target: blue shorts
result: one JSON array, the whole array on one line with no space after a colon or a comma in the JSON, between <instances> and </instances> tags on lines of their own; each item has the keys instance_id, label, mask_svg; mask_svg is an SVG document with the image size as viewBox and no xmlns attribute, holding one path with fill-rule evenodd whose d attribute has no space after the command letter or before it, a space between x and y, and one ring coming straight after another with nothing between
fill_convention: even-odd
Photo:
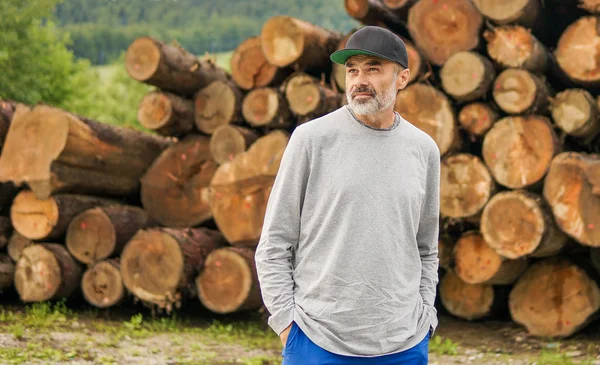
<instances>
[{"instance_id":1,"label":"blue shorts","mask_svg":"<svg viewBox=\"0 0 600 365\"><path fill-rule=\"evenodd\" d=\"M297 325L293 321L286 345L282 351L283 361L282 365L424 365L428 364L429 332L421 342L412 348L399 353L369 358L346 356L335 354L323 349L311 341Z\"/></svg>"}]
</instances>

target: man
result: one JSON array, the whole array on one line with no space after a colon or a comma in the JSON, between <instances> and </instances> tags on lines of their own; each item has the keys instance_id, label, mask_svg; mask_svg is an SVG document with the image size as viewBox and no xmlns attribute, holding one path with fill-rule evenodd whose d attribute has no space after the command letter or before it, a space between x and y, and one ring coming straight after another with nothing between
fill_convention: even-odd
<instances>
[{"instance_id":1,"label":"man","mask_svg":"<svg viewBox=\"0 0 600 365\"><path fill-rule=\"evenodd\" d=\"M282 337L284 365L355 364L428 364L428 339L437 326L437 313L434 307L438 268L437 245L439 225L439 150L433 139L401 117L394 109L397 91L407 86L409 75L407 51L401 39L386 29L367 25L349 37L346 48L331 54L332 61L345 65L348 104L329 114L301 125L294 130L286 149L268 202L262 233L255 258L264 303L270 314L268 325Z\"/></svg>"}]
</instances>

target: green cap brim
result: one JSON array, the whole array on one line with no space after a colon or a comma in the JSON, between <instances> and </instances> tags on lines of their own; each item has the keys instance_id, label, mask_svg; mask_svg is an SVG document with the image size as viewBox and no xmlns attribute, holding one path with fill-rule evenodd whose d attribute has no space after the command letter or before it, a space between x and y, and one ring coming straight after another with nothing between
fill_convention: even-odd
<instances>
[{"instance_id":1,"label":"green cap brim","mask_svg":"<svg viewBox=\"0 0 600 365\"><path fill-rule=\"evenodd\" d=\"M344 65L348 58L352 56L359 55L366 55L373 56L390 60L386 57L385 57L376 53L371 52L357 49L343 49L335 52L330 55L330 58L333 62Z\"/></svg>"}]
</instances>

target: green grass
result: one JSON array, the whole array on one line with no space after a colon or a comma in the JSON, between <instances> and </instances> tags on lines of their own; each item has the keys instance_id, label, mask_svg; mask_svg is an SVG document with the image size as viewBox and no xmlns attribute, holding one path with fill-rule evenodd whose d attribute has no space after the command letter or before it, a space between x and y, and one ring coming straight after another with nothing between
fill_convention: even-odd
<instances>
[{"instance_id":1,"label":"green grass","mask_svg":"<svg viewBox=\"0 0 600 365\"><path fill-rule=\"evenodd\" d=\"M434 335L432 339L430 340L429 344L429 348L430 352L439 355L458 355L458 350L459 344L452 342L449 338L444 339L438 335Z\"/></svg>"}]
</instances>

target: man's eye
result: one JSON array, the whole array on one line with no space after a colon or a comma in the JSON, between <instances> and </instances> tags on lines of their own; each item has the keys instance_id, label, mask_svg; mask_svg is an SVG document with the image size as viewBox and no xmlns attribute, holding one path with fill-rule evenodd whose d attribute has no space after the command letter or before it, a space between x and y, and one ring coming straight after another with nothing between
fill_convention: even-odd
<instances>
[{"instance_id":1,"label":"man's eye","mask_svg":"<svg viewBox=\"0 0 600 365\"><path fill-rule=\"evenodd\" d=\"M370 71L378 71L378 69L376 68L370 68Z\"/></svg>"}]
</instances>

